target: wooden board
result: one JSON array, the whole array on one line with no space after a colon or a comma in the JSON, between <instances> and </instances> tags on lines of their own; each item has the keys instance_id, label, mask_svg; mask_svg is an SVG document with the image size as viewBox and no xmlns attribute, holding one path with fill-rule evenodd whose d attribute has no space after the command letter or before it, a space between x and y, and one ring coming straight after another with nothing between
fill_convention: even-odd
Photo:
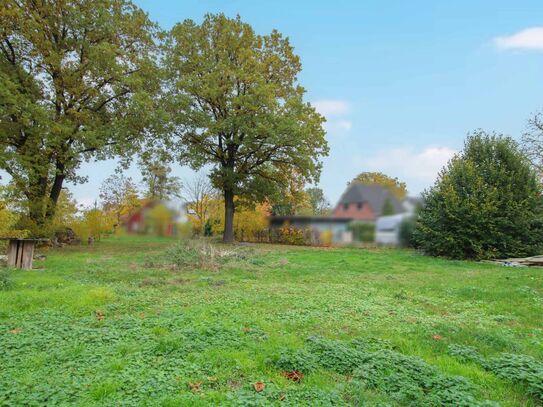
<instances>
[{"instance_id":1,"label":"wooden board","mask_svg":"<svg viewBox=\"0 0 543 407\"><path fill-rule=\"evenodd\" d=\"M32 269L32 265L34 252L34 242L30 241L24 241L23 243L22 241L21 260L20 268L25 269Z\"/></svg>"},{"instance_id":2,"label":"wooden board","mask_svg":"<svg viewBox=\"0 0 543 407\"><path fill-rule=\"evenodd\" d=\"M18 241L12 239L9 243L8 254L7 263L8 267L16 267L17 261L16 261L18 249Z\"/></svg>"}]
</instances>

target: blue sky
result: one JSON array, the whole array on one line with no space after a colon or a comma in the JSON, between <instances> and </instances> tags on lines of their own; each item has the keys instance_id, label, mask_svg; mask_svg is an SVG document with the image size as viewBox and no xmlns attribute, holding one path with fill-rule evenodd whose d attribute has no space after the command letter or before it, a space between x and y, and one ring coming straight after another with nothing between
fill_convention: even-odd
<instances>
[{"instance_id":1,"label":"blue sky","mask_svg":"<svg viewBox=\"0 0 543 407\"><path fill-rule=\"evenodd\" d=\"M432 184L439 169L456 150L460 149L467 132L480 128L520 137L531 114L543 108L543 27L543 2L534 0L512 1L487 0L427 1L340 0L332 1L179 0L136 0L137 4L165 29L186 18L200 21L205 13L223 12L231 17L237 14L263 35L275 28L290 38L304 65L299 81L307 90L307 97L328 119L327 128L331 154L325 161L320 184L331 201L335 202L349 180L361 171L379 170L406 181L411 193L417 193ZM113 171L114 163L85 164L82 172L89 177L89 183L70 188L78 199L88 203L96 196L101 181ZM190 179L190 170L176 166L174 171L184 179ZM129 174L139 180L138 170L132 169Z\"/></svg>"}]
</instances>

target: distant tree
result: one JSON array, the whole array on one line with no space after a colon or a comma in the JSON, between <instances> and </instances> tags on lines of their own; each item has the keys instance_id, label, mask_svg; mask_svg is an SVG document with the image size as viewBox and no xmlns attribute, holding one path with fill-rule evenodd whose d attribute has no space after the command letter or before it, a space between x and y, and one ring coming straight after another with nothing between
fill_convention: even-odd
<instances>
[{"instance_id":1,"label":"distant tree","mask_svg":"<svg viewBox=\"0 0 543 407\"><path fill-rule=\"evenodd\" d=\"M169 166L159 161L153 161L149 162L141 162L140 166L142 170L143 182L145 189L144 196L149 199L154 200L166 200L181 197L181 191L182 185L179 177L170 175L172 170Z\"/></svg>"},{"instance_id":2,"label":"distant tree","mask_svg":"<svg viewBox=\"0 0 543 407\"><path fill-rule=\"evenodd\" d=\"M116 225L120 224L122 216L133 213L141 204L136 185L134 183L130 177L126 177L122 175L114 174L104 180L100 188L100 198L102 201L102 205L105 211L114 215Z\"/></svg>"},{"instance_id":3,"label":"distant tree","mask_svg":"<svg viewBox=\"0 0 543 407\"><path fill-rule=\"evenodd\" d=\"M270 201L272 214L276 216L283 216L303 214L312 214L310 198L309 194L304 189L306 180L295 171L286 171L281 174L278 174L277 185L274 192L269 195L268 200Z\"/></svg>"},{"instance_id":4,"label":"distant tree","mask_svg":"<svg viewBox=\"0 0 543 407\"><path fill-rule=\"evenodd\" d=\"M384 187L390 190L390 191L398 200L402 201L407 195L407 188L405 183L398 180L398 178L393 178L380 172L362 172L354 178L351 182L354 183L359 183L367 185L379 185Z\"/></svg>"},{"instance_id":5,"label":"distant tree","mask_svg":"<svg viewBox=\"0 0 543 407\"><path fill-rule=\"evenodd\" d=\"M523 256L537 253L542 249L543 217L543 209L540 184L536 174L529 162L516 143L511 138L478 131L467 138L463 151L451 160L441 172L435 185L424 193L425 204L420 213L415 232L416 240L423 250L429 254L454 258L464 258L479 259Z\"/></svg>"},{"instance_id":6,"label":"distant tree","mask_svg":"<svg viewBox=\"0 0 543 407\"><path fill-rule=\"evenodd\" d=\"M206 15L199 25L190 20L174 26L170 33L165 53L165 58L172 97L171 106L175 126L174 134L178 136L177 146L183 161L198 169L206 165L212 165L211 179L214 186L222 191L225 203L225 219L223 241L229 243L234 240L234 197L238 196L245 201L259 202L275 191L281 175L296 170L307 182L318 180L321 167L319 158L329 153L323 127L324 118L303 99L305 91L296 81L302 66L288 40L275 31L265 36L257 35L250 25L242 22L239 17L232 19L221 15Z\"/></svg>"},{"instance_id":7,"label":"distant tree","mask_svg":"<svg viewBox=\"0 0 543 407\"><path fill-rule=\"evenodd\" d=\"M6 237L11 236L25 237L20 231L15 231L15 225L18 219L19 215L10 207L6 193L7 187L0 185L0 236ZM0 243L0 248L4 249L5 244Z\"/></svg>"},{"instance_id":8,"label":"distant tree","mask_svg":"<svg viewBox=\"0 0 543 407\"><path fill-rule=\"evenodd\" d=\"M191 180L184 183L183 190L183 197L186 202L186 207L189 218L192 222L194 231L197 234L205 234L204 231L205 226L208 222L213 211L213 207L217 206L220 199L217 192L213 187L205 175L198 174Z\"/></svg>"},{"instance_id":9,"label":"distant tree","mask_svg":"<svg viewBox=\"0 0 543 407\"><path fill-rule=\"evenodd\" d=\"M74 222L79 211L77 202L74 198L72 193L64 187L57 202L57 206L53 220L54 227L66 227Z\"/></svg>"},{"instance_id":10,"label":"distant tree","mask_svg":"<svg viewBox=\"0 0 543 407\"><path fill-rule=\"evenodd\" d=\"M541 178L543 178L543 113L540 112L535 114L528 122L528 126L527 130L522 137L522 149L531 162L537 170Z\"/></svg>"},{"instance_id":11,"label":"distant tree","mask_svg":"<svg viewBox=\"0 0 543 407\"><path fill-rule=\"evenodd\" d=\"M83 1L79 0L54 1L3 0L0 10L0 167L11 176L11 181L25 196L29 220L39 226L52 219L64 182L78 183L86 180L76 174L82 162L119 156L128 157L137 150L152 121L159 116L154 114L155 94L159 89L155 40L158 33L157 26L150 22L145 13L128 0Z\"/></svg>"},{"instance_id":12,"label":"distant tree","mask_svg":"<svg viewBox=\"0 0 543 407\"><path fill-rule=\"evenodd\" d=\"M330 202L326 198L322 189L317 187L313 187L311 188L307 188L305 191L309 198L309 201L311 206L311 210L313 215L326 215L330 213L331 209Z\"/></svg>"}]
</instances>

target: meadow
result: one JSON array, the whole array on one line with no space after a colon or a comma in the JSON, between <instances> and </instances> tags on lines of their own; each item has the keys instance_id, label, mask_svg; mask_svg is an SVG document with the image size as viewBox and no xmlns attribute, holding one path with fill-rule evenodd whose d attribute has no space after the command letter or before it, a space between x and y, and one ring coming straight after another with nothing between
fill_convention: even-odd
<instances>
[{"instance_id":1,"label":"meadow","mask_svg":"<svg viewBox=\"0 0 543 407\"><path fill-rule=\"evenodd\" d=\"M147 237L115 237L96 242L94 246L65 247L48 251L45 260L35 262L35 271L0 269L0 406L104 405L114 406L285 405L332 406L385 405L471 405L537 406L543 401L543 270L534 268L517 268L431 258L406 250L345 248L318 248L262 245L189 247L172 239Z\"/></svg>"}]
</instances>

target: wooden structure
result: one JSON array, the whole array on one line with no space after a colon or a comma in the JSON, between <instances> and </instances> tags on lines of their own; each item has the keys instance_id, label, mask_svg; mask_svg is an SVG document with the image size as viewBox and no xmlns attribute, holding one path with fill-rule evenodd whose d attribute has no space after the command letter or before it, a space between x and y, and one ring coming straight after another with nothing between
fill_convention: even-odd
<instances>
[{"instance_id":1,"label":"wooden structure","mask_svg":"<svg viewBox=\"0 0 543 407\"><path fill-rule=\"evenodd\" d=\"M500 259L485 261L491 263L499 264L510 267L523 267L527 266L532 267L543 267L543 255L536 256L522 258L518 258Z\"/></svg>"},{"instance_id":2,"label":"wooden structure","mask_svg":"<svg viewBox=\"0 0 543 407\"><path fill-rule=\"evenodd\" d=\"M34 253L35 243L48 241L48 239L33 239L11 238L0 238L0 240L9 240L7 262L8 267L11 267L25 269L32 269L32 265Z\"/></svg>"}]
</instances>

